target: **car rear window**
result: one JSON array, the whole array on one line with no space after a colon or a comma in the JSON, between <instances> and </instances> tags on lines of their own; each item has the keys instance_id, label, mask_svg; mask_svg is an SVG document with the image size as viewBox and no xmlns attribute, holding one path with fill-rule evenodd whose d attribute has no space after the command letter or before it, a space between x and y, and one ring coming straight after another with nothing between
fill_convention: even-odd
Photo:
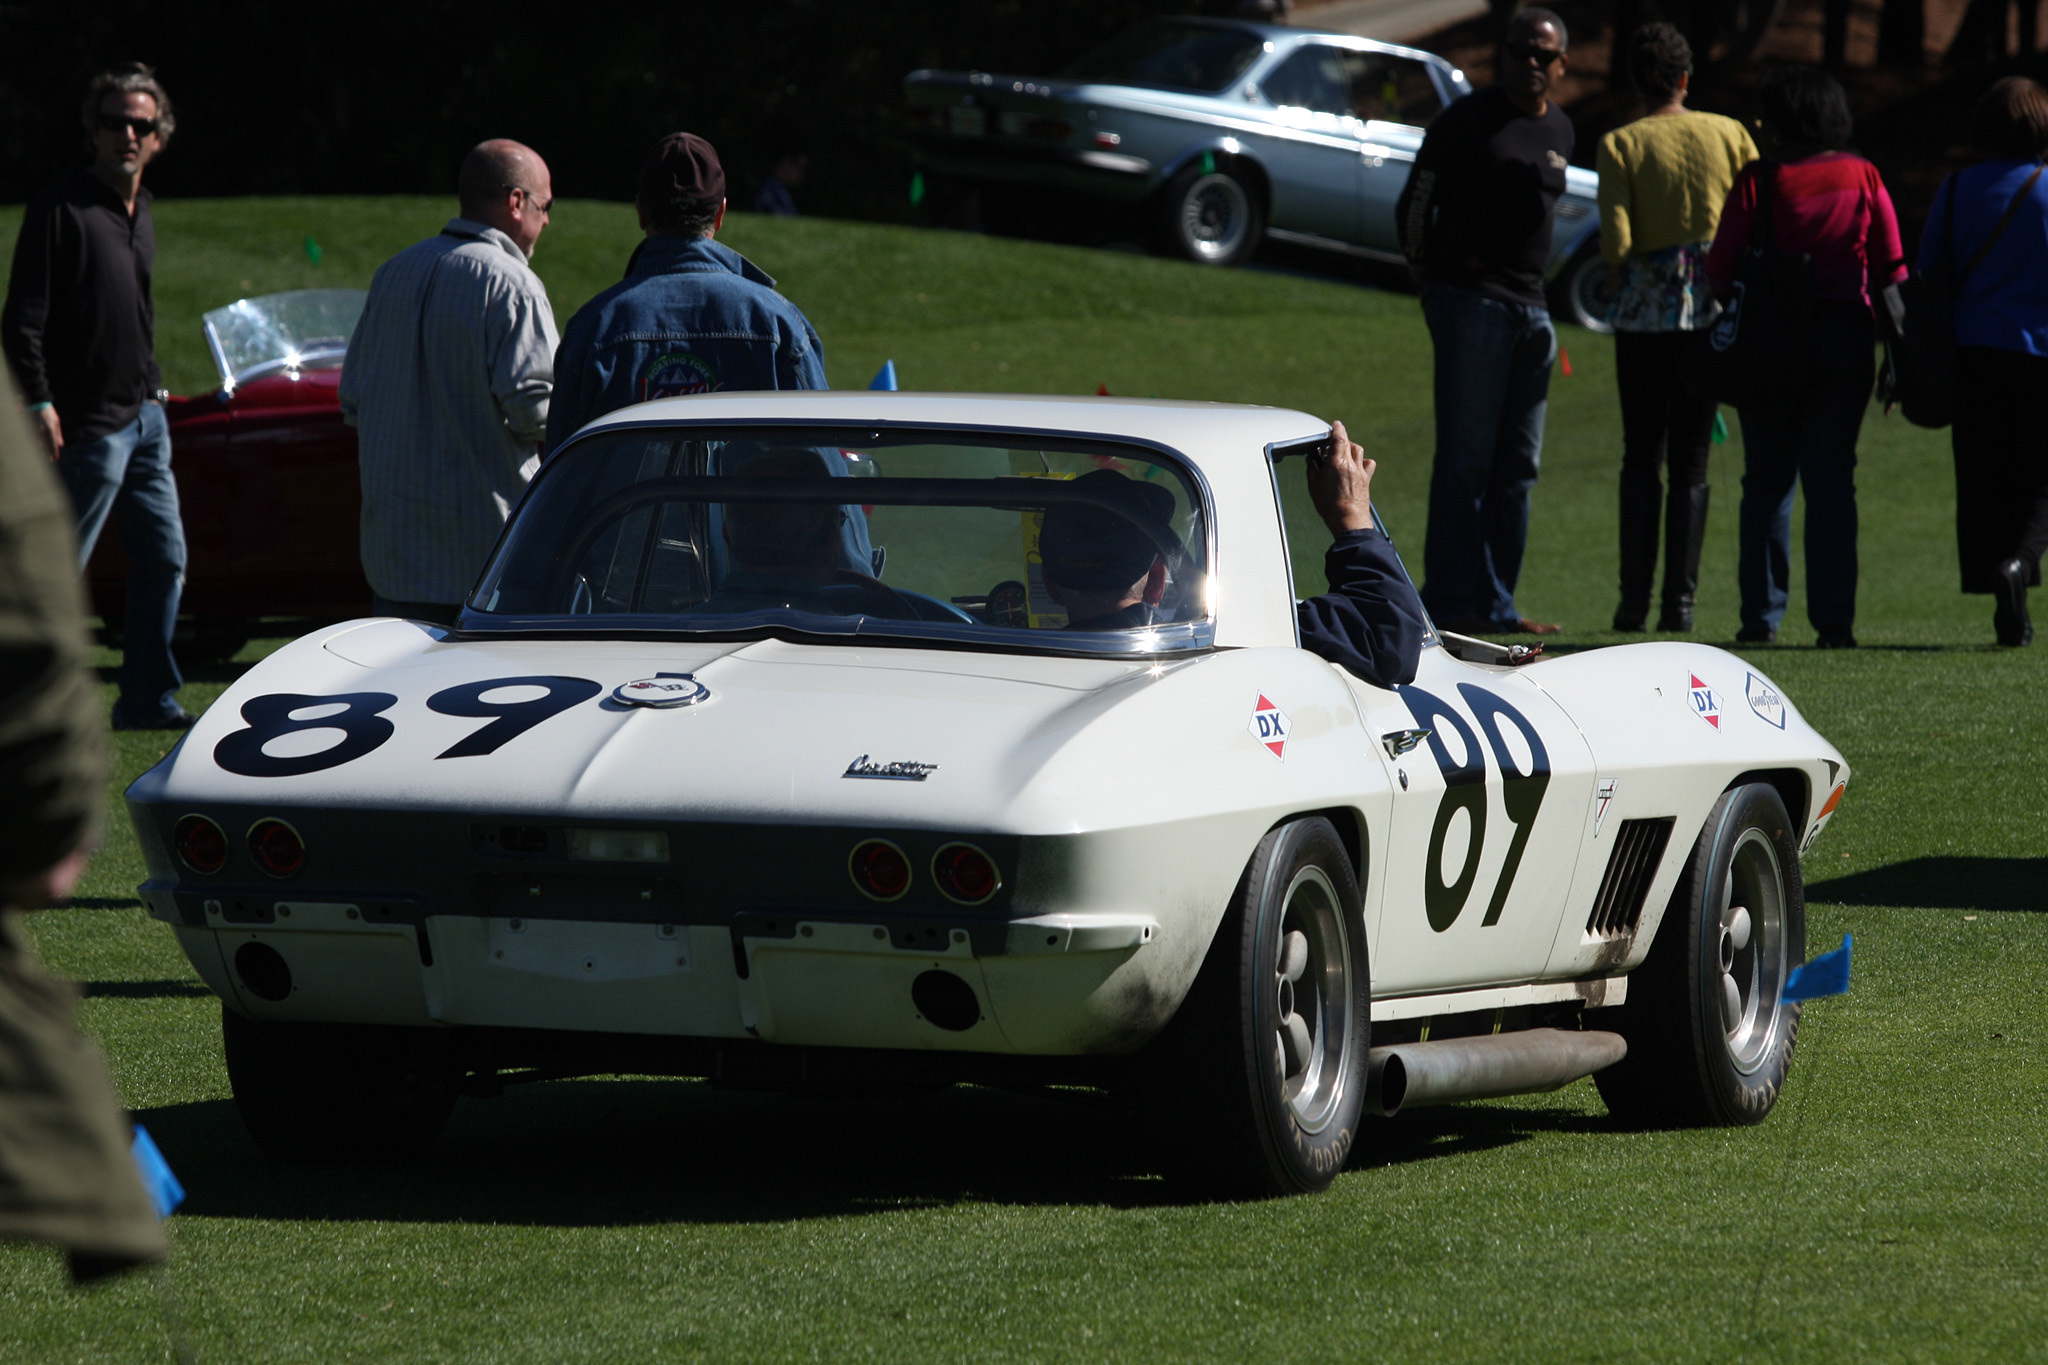
<instances>
[{"instance_id":1,"label":"car rear window","mask_svg":"<svg viewBox=\"0 0 2048 1365\"><path fill-rule=\"evenodd\" d=\"M1239 78L1264 51L1264 40L1254 31L1171 20L1157 20L1136 27L1074 61L1059 74L1068 78L1101 83L1218 93Z\"/></svg>"},{"instance_id":2,"label":"car rear window","mask_svg":"<svg viewBox=\"0 0 2048 1365\"><path fill-rule=\"evenodd\" d=\"M1207 644L1209 609L1206 514L1195 480L1171 457L1146 448L972 432L798 428L664 429L603 431L567 446L547 463L523 500L462 620L464 628L907 636L1086 652L1147 652Z\"/></svg>"}]
</instances>

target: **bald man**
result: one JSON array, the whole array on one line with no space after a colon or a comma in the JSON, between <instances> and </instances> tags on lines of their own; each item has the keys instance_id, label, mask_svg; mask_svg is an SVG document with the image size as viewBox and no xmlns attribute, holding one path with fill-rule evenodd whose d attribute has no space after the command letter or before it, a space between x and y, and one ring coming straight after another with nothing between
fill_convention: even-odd
<instances>
[{"instance_id":1,"label":"bald man","mask_svg":"<svg viewBox=\"0 0 2048 1365\"><path fill-rule=\"evenodd\" d=\"M347 353L339 394L344 419L358 429L362 504L360 545L375 612L451 625L514 504L537 467L551 399L557 330L545 288L528 263L554 202L548 167L532 149L502 138L472 148L458 172L460 211L437 235L408 248L379 267Z\"/></svg>"}]
</instances>

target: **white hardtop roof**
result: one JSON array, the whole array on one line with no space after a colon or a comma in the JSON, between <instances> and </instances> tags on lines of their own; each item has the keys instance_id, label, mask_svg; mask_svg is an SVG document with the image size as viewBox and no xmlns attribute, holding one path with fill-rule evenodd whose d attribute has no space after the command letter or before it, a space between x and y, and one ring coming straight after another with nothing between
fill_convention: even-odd
<instances>
[{"instance_id":1,"label":"white hardtop roof","mask_svg":"<svg viewBox=\"0 0 2048 1365\"><path fill-rule=\"evenodd\" d=\"M1131 439L1159 444L1184 455L1212 477L1252 456L1262 466L1265 445L1311 438L1328 431L1327 421L1289 409L1194 401L1090 396L904 392L833 391L751 391L707 394L657 400L619 409L584 427L584 433L616 426L678 422L701 423L843 422L850 424L975 427L1089 438Z\"/></svg>"}]
</instances>

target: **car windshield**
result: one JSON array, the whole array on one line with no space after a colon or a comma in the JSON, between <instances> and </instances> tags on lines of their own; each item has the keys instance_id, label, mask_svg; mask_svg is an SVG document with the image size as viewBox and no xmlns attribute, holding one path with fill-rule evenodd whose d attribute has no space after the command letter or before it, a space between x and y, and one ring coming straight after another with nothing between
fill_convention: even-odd
<instances>
[{"instance_id":1,"label":"car windshield","mask_svg":"<svg viewBox=\"0 0 2048 1365\"><path fill-rule=\"evenodd\" d=\"M1086 54L1063 69L1061 76L1090 82L1209 92L1219 92L1240 77L1264 51L1264 41L1256 31L1162 18L1139 26Z\"/></svg>"},{"instance_id":2,"label":"car windshield","mask_svg":"<svg viewBox=\"0 0 2048 1365\"><path fill-rule=\"evenodd\" d=\"M1142 447L978 432L800 428L668 429L602 431L565 447L537 476L461 619L465 631L895 636L1064 653L1144 653L1205 646L1210 638L1206 516L1194 481L1172 458Z\"/></svg>"},{"instance_id":3,"label":"car windshield","mask_svg":"<svg viewBox=\"0 0 2048 1365\"><path fill-rule=\"evenodd\" d=\"M268 373L340 367L349 339L363 310L367 292L355 289L311 289L285 292L241 300L203 314L202 326L224 388L230 389Z\"/></svg>"}]
</instances>

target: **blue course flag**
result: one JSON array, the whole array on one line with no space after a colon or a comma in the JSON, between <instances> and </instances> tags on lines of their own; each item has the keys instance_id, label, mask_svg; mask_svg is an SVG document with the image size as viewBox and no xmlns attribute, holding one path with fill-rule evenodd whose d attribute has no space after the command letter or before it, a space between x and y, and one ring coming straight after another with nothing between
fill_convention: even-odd
<instances>
[{"instance_id":1,"label":"blue course flag","mask_svg":"<svg viewBox=\"0 0 2048 1365\"><path fill-rule=\"evenodd\" d=\"M135 1125L131 1154L146 1189L152 1200L160 1219L166 1218L185 1200L185 1191L145 1128Z\"/></svg>"},{"instance_id":2,"label":"blue course flag","mask_svg":"<svg viewBox=\"0 0 2048 1365\"><path fill-rule=\"evenodd\" d=\"M1783 989L1783 999L1789 1002L1848 993L1850 979L1852 938L1846 933L1841 947L1794 968Z\"/></svg>"},{"instance_id":3,"label":"blue course flag","mask_svg":"<svg viewBox=\"0 0 2048 1365\"><path fill-rule=\"evenodd\" d=\"M898 382L893 359L888 359L867 386L868 390L889 391L898 391Z\"/></svg>"}]
</instances>

